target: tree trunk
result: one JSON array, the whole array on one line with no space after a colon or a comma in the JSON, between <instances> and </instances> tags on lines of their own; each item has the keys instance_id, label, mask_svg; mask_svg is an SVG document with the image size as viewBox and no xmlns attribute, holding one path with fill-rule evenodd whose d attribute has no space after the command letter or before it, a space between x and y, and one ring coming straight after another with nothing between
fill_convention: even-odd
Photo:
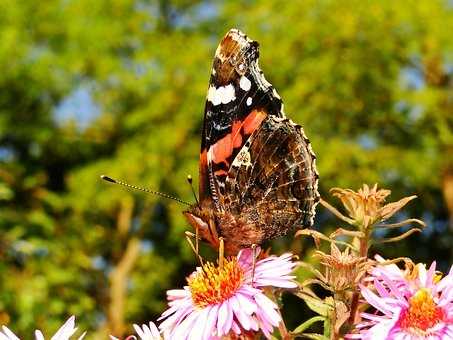
<instances>
[{"instance_id":1,"label":"tree trunk","mask_svg":"<svg viewBox=\"0 0 453 340\"><path fill-rule=\"evenodd\" d=\"M442 190L449 217L449 226L451 231L453 231L453 167L448 167L444 172L442 180Z\"/></svg>"},{"instance_id":2,"label":"tree trunk","mask_svg":"<svg viewBox=\"0 0 453 340\"><path fill-rule=\"evenodd\" d=\"M122 337L127 329L124 321L125 303L127 295L127 281L140 252L140 239L137 237L132 237L127 240L125 251L122 254L120 259L116 266L110 274L110 293L109 291L110 303L108 309L108 325L109 333L117 337ZM126 197L121 203L121 207L117 219L117 228L120 240L126 237L130 228L134 204L132 197Z\"/></svg>"}]
</instances>

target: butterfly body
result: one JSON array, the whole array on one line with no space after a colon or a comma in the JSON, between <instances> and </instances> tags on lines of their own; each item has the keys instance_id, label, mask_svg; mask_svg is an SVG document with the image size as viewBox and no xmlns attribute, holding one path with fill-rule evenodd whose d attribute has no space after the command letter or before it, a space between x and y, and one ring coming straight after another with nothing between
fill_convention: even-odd
<instances>
[{"instance_id":1,"label":"butterfly body","mask_svg":"<svg viewBox=\"0 0 453 340\"><path fill-rule=\"evenodd\" d=\"M194 205L184 213L191 225L199 231L199 236L215 247L219 245L219 237L224 238L226 253L235 254L238 250L285 234L294 227L308 227L312 225L319 194L317 190L318 176L315 165L315 156L301 126L294 123L285 116L280 96L264 76L258 65L258 43L251 40L238 30L230 30L220 43L215 55L206 103L200 155L200 204Z\"/></svg>"}]
</instances>

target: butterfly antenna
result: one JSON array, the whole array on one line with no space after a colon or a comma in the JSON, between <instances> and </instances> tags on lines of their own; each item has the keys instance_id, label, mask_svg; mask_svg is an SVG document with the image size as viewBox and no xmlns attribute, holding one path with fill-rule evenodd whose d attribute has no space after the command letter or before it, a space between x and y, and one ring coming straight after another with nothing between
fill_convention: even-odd
<instances>
[{"instance_id":1,"label":"butterfly antenna","mask_svg":"<svg viewBox=\"0 0 453 340\"><path fill-rule=\"evenodd\" d=\"M200 205L196 194L193 186L193 180L191 175L188 175L187 178L187 180L190 186L194 197L197 205L199 206Z\"/></svg>"},{"instance_id":2,"label":"butterfly antenna","mask_svg":"<svg viewBox=\"0 0 453 340\"><path fill-rule=\"evenodd\" d=\"M156 195L169 199L174 200L185 205L190 206L191 206L191 204L178 198L171 196L167 194L156 191L151 190L133 185L127 183L123 181L112 178L105 175L100 175L101 179L105 180L105 181L124 186L132 189L137 190Z\"/></svg>"}]
</instances>

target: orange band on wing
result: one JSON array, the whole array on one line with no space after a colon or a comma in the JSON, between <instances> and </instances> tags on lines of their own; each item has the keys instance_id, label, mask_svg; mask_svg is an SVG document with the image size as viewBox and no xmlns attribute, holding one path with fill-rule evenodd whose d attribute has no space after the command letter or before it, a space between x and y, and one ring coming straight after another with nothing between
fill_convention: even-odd
<instances>
[{"instance_id":1,"label":"orange band on wing","mask_svg":"<svg viewBox=\"0 0 453 340\"><path fill-rule=\"evenodd\" d=\"M205 168L207 165L207 154L206 149L202 149L204 150L200 153L200 166L201 168Z\"/></svg>"},{"instance_id":2,"label":"orange band on wing","mask_svg":"<svg viewBox=\"0 0 453 340\"><path fill-rule=\"evenodd\" d=\"M244 122L238 121L234 121L232 128L232 146L233 148L237 148L241 146L242 144L242 137L241 130L243 123Z\"/></svg>"},{"instance_id":3,"label":"orange band on wing","mask_svg":"<svg viewBox=\"0 0 453 340\"><path fill-rule=\"evenodd\" d=\"M223 170L225 169L220 169L218 170L217 170L213 173L217 176L227 175L227 171Z\"/></svg>"},{"instance_id":4,"label":"orange band on wing","mask_svg":"<svg viewBox=\"0 0 453 340\"><path fill-rule=\"evenodd\" d=\"M227 160L233 153L234 148L238 148L242 146L243 140L243 136L252 134L260 125L267 115L265 111L261 109L257 110L252 110L243 121L234 121L232 127L231 133L229 133L210 147L209 160L217 164L228 161Z\"/></svg>"},{"instance_id":5,"label":"orange band on wing","mask_svg":"<svg viewBox=\"0 0 453 340\"><path fill-rule=\"evenodd\" d=\"M209 195L209 181L207 171L207 153L205 148L201 153L200 155L199 172L199 190L200 200L201 200Z\"/></svg>"},{"instance_id":6,"label":"orange band on wing","mask_svg":"<svg viewBox=\"0 0 453 340\"><path fill-rule=\"evenodd\" d=\"M243 135L250 135L261 123L267 115L266 111L258 110L252 110L243 121L234 121L232 129L232 144L235 149L241 146L243 141Z\"/></svg>"},{"instance_id":7,"label":"orange band on wing","mask_svg":"<svg viewBox=\"0 0 453 340\"><path fill-rule=\"evenodd\" d=\"M256 110L251 111L244 121L243 124L244 133L247 135L252 134L260 125L262 121L266 118L267 114L264 110L260 109Z\"/></svg>"},{"instance_id":8,"label":"orange band on wing","mask_svg":"<svg viewBox=\"0 0 453 340\"><path fill-rule=\"evenodd\" d=\"M231 132L224 137L216 142L215 144L211 146L212 152L211 150L212 161L217 164L225 161L230 157L232 153L231 142Z\"/></svg>"}]
</instances>

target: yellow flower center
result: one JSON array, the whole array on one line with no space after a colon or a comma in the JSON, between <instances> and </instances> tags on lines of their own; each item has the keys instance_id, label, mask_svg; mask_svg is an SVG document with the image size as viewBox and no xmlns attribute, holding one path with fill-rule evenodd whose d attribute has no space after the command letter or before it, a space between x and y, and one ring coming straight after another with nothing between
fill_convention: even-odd
<instances>
[{"instance_id":1,"label":"yellow flower center","mask_svg":"<svg viewBox=\"0 0 453 340\"><path fill-rule=\"evenodd\" d=\"M216 304L224 301L233 295L242 284L244 274L242 269L237 262L236 258L224 259L222 268L209 262L203 265L202 268L190 276L187 280L192 295L192 299L195 305L201 308L212 304Z\"/></svg>"},{"instance_id":2,"label":"yellow flower center","mask_svg":"<svg viewBox=\"0 0 453 340\"><path fill-rule=\"evenodd\" d=\"M413 296L409 299L409 308L402 313L400 320L400 327L413 332L418 335L422 335L426 334L426 331L434 326L438 323L443 320L444 316L443 310L435 304L429 289L422 288Z\"/></svg>"}]
</instances>

